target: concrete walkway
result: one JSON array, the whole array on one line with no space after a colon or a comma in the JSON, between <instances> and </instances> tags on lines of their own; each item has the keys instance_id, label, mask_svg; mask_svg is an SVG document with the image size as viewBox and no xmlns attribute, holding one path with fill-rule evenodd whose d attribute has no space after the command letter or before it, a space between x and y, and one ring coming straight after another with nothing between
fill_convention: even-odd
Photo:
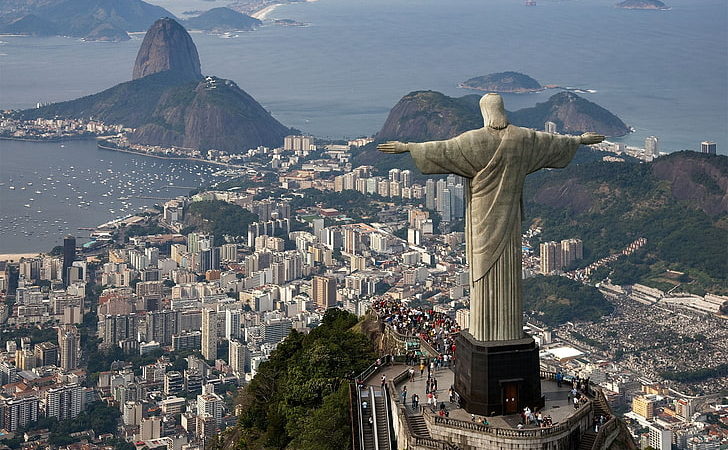
<instances>
[{"instance_id":1,"label":"concrete walkway","mask_svg":"<svg viewBox=\"0 0 728 450\"><path fill-rule=\"evenodd\" d=\"M396 364L383 367L365 383L377 387L381 387L381 376L385 375L388 382L412 367L415 371L414 380L406 379L396 385L398 400L402 402L401 394L405 387L407 392L406 407L408 415L419 415L421 411L412 409L411 399L413 394L419 394L419 407L427 407L427 395L426 391L427 377L427 369L420 375L419 366L409 366L402 364ZM568 401L568 397L571 387L564 383L560 389L555 381L541 380L542 393L545 397L545 406L541 411L544 416L550 415L554 425L564 421L576 411ZM458 420L469 421L473 419L471 414L461 408L455 403L449 403L448 389L454 384L454 374L450 368L442 368L431 373L437 381L439 387L435 392L437 400L436 405L433 405L436 410L444 403L450 417ZM519 414L489 417L487 419L491 427L510 429L516 429L521 419ZM537 428L537 425L528 425L523 428ZM475 421L482 421L482 416L476 416Z\"/></svg>"}]
</instances>

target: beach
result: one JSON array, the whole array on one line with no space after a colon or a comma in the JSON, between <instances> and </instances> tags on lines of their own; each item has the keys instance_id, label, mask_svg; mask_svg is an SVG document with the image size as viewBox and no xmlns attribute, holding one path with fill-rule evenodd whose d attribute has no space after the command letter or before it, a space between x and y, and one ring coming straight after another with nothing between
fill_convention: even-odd
<instances>
[{"instance_id":1,"label":"beach","mask_svg":"<svg viewBox=\"0 0 728 450\"><path fill-rule=\"evenodd\" d=\"M0 254L0 261L18 262L22 258L32 258L37 256L40 254L37 252L33 253L12 253Z\"/></svg>"},{"instance_id":2,"label":"beach","mask_svg":"<svg viewBox=\"0 0 728 450\"><path fill-rule=\"evenodd\" d=\"M281 5L282 4L274 4L266 7L252 14L250 16L259 20L265 20L269 14L273 12L277 7Z\"/></svg>"}]
</instances>

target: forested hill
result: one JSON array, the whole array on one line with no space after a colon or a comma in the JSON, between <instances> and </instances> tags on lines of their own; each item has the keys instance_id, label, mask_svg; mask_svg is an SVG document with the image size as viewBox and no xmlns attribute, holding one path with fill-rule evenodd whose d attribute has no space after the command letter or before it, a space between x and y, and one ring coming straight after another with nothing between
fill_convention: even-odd
<instances>
[{"instance_id":1,"label":"forested hill","mask_svg":"<svg viewBox=\"0 0 728 450\"><path fill-rule=\"evenodd\" d=\"M728 157L684 151L662 157L651 163L626 162L622 163L596 161L583 163L575 162L562 170L543 170L527 177L524 192L524 228L538 222L543 230L543 240L557 240L574 237L584 240L584 258L579 265L584 266L597 259L622 250L625 246L639 237L649 239L645 249L627 260L628 274L620 269L619 274L627 275L620 280L626 283L641 281L659 287L668 287L669 281L660 276L668 269L686 272L691 282L685 287L694 291L728 292L728 262L724 254L728 246Z\"/></svg>"},{"instance_id":2,"label":"forested hill","mask_svg":"<svg viewBox=\"0 0 728 450\"><path fill-rule=\"evenodd\" d=\"M370 341L365 335L352 329L357 322L356 316L343 310L332 308L327 310L320 325L307 334L300 333L294 330L273 352L268 360L261 364L254 379L245 387L236 402L241 410L237 426L227 430L205 446L209 450L240 449L296 449L337 450L350 448L351 434L349 419L348 383L352 375L360 373L376 358Z\"/></svg>"}]
</instances>

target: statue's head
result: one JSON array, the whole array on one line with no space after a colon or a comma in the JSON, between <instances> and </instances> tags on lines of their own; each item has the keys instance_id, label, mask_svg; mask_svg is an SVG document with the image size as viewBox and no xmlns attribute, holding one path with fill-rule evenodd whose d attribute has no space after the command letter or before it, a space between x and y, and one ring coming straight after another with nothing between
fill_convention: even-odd
<instances>
[{"instance_id":1,"label":"statue's head","mask_svg":"<svg viewBox=\"0 0 728 450\"><path fill-rule=\"evenodd\" d=\"M507 117L502 97L500 95L493 93L488 93L483 96L480 101L480 106L484 121L484 126L496 129L502 129L507 127L508 123Z\"/></svg>"}]
</instances>

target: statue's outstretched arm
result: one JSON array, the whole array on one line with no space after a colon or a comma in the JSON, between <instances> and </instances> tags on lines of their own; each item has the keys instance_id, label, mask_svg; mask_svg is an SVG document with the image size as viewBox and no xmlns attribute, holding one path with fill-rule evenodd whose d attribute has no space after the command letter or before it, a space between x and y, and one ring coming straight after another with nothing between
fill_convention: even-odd
<instances>
[{"instance_id":1,"label":"statue's outstretched arm","mask_svg":"<svg viewBox=\"0 0 728 450\"><path fill-rule=\"evenodd\" d=\"M587 132L580 135L581 144L586 145L591 145L599 143L605 140L605 136L603 135L592 132Z\"/></svg>"},{"instance_id":2,"label":"statue's outstretched arm","mask_svg":"<svg viewBox=\"0 0 728 450\"><path fill-rule=\"evenodd\" d=\"M377 145L377 149L382 152L391 154L404 153L409 151L407 148L407 144L397 141L390 141Z\"/></svg>"}]
</instances>

